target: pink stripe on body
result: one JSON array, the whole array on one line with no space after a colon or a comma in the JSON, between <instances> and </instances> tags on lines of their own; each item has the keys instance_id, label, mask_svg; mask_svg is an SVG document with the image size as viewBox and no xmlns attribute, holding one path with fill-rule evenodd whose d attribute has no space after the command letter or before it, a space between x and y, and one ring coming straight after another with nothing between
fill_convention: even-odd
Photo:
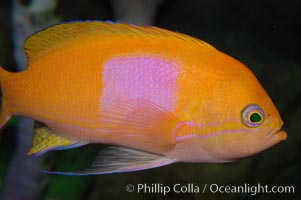
<instances>
[{"instance_id":1,"label":"pink stripe on body","mask_svg":"<svg viewBox=\"0 0 301 200\"><path fill-rule=\"evenodd\" d=\"M175 99L177 92L176 80L178 75L178 69L174 63L163 58L157 57L153 55L128 55L124 56L120 56L112 58L105 63L102 76L103 78L103 84L102 97L100 100L100 107L102 112L117 104L128 100L140 98L149 100L158 105L170 111L174 111Z\"/></svg>"}]
</instances>

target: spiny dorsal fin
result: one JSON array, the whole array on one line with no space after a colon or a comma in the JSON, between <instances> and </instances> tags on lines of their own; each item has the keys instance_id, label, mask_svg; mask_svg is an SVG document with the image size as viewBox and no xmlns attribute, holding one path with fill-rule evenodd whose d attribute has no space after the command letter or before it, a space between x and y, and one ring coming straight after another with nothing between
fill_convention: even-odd
<instances>
[{"instance_id":1,"label":"spiny dorsal fin","mask_svg":"<svg viewBox=\"0 0 301 200\"><path fill-rule=\"evenodd\" d=\"M97 21L84 21L82 22L75 22L65 23L53 26L36 33L28 38L25 42L24 46L28 61L29 64L34 60L38 59L42 55L46 53L50 50L54 50L63 43L68 42L73 42L78 41L86 37L101 36L105 40L109 38L118 37L122 37L126 38L143 36L150 37L167 37L178 40L188 41L201 44L213 48L207 43L197 39L184 34L178 33L155 27L149 26L138 26L129 24Z\"/></svg>"},{"instance_id":2,"label":"spiny dorsal fin","mask_svg":"<svg viewBox=\"0 0 301 200\"><path fill-rule=\"evenodd\" d=\"M40 155L52 150L61 150L65 149L74 148L87 144L86 142L80 142L68 139L65 138L58 135L46 127L41 125L40 123L36 123L35 126L34 130L34 134L31 148L28 152L28 155Z\"/></svg>"}]
</instances>

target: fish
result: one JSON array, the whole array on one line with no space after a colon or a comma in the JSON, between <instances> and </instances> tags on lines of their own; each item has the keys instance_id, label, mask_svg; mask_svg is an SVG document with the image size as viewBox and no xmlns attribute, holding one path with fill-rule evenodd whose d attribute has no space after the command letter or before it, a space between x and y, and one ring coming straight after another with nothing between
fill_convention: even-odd
<instances>
[{"instance_id":1,"label":"fish","mask_svg":"<svg viewBox=\"0 0 301 200\"><path fill-rule=\"evenodd\" d=\"M141 26L117 22L95 21L81 21L64 23L52 26L34 34L25 41L24 47L28 62L26 70L19 72L9 72L0 67L0 81L2 96L0 119L0 127L4 126L11 116L24 116L35 120L32 145L27 154L31 156L38 156L50 151L74 148L89 144L104 144L109 145L98 154L89 168L71 172L63 172L51 171L47 173L70 175L90 175L129 172L157 167L179 162L206 163L220 163L229 162L258 153L286 139L288 135L282 129L283 122L276 107L253 73L242 63L201 40L184 34L150 26Z\"/></svg>"}]
</instances>

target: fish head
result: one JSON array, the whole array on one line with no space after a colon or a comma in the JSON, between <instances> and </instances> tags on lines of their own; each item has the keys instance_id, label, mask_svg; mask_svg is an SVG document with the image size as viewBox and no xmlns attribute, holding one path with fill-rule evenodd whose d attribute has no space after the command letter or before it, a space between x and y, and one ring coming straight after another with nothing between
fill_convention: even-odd
<instances>
[{"instance_id":1,"label":"fish head","mask_svg":"<svg viewBox=\"0 0 301 200\"><path fill-rule=\"evenodd\" d=\"M176 137L178 144L176 151L181 160L193 162L227 162L254 154L264 150L287 138L286 132L281 130L283 122L277 109L268 95L251 71L241 63L235 61L231 64L237 67L222 73L223 77L216 77L216 80L212 80L212 84L209 90L204 87L199 91L200 95L195 97L187 104L186 111L190 119L186 124L189 128L183 128L176 133ZM181 154L182 149L185 148L185 153ZM201 95L202 90L206 95Z\"/></svg>"},{"instance_id":2,"label":"fish head","mask_svg":"<svg viewBox=\"0 0 301 200\"><path fill-rule=\"evenodd\" d=\"M265 107L260 105L251 103L241 108L242 109L235 114L239 115L237 120L232 119L220 121L220 123L207 123L205 126L201 125L194 128L195 132L193 143L198 146L201 150L206 152L212 158L217 162L227 162L258 153L286 139L287 136L285 131L281 130L283 123L278 113L264 109Z\"/></svg>"}]
</instances>

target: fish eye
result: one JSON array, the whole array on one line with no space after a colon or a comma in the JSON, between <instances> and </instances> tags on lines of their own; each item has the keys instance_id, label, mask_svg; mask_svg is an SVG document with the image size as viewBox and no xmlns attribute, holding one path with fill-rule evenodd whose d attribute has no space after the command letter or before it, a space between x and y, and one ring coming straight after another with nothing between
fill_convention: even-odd
<instances>
[{"instance_id":1,"label":"fish eye","mask_svg":"<svg viewBox=\"0 0 301 200\"><path fill-rule=\"evenodd\" d=\"M252 128L257 127L261 125L264 119L264 113L262 109L257 105L253 104L251 104L244 108L242 112L242 120L245 125Z\"/></svg>"}]
</instances>

